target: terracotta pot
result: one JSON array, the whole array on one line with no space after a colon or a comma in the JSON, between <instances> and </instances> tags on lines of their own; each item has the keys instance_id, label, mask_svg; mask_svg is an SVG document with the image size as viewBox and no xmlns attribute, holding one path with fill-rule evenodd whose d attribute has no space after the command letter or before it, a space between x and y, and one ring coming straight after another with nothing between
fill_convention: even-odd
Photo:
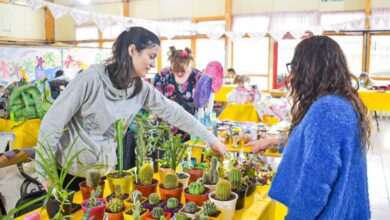
<instances>
[{"instance_id":1,"label":"terracotta pot","mask_svg":"<svg viewBox=\"0 0 390 220\"><path fill-rule=\"evenodd\" d=\"M189 182L192 183L190 182L195 182L200 178L202 178L203 174L204 171L201 169L187 169L186 171L189 175L190 173L190 178Z\"/></svg>"},{"instance_id":2,"label":"terracotta pot","mask_svg":"<svg viewBox=\"0 0 390 220\"><path fill-rule=\"evenodd\" d=\"M105 208L106 207L106 203L104 199L100 198L97 199L97 200L102 202L103 204L99 206L95 207L93 207L88 217L89 218L93 216L94 216L94 220L103 220ZM84 205L88 202L88 200L84 200L81 204L83 210L85 213L88 209L89 208Z\"/></svg>"},{"instance_id":3,"label":"terracotta pot","mask_svg":"<svg viewBox=\"0 0 390 220\"><path fill-rule=\"evenodd\" d=\"M172 197L177 198L179 202L180 200L181 202L181 196L183 191L183 187L181 183L179 183L179 187L174 189L167 189L163 188L163 184L159 184L160 194L161 199L165 201Z\"/></svg>"},{"instance_id":4,"label":"terracotta pot","mask_svg":"<svg viewBox=\"0 0 390 220\"><path fill-rule=\"evenodd\" d=\"M94 190L97 188L95 187L88 187L86 184L86 180L85 180L79 183L80 192L81 190L83 200L89 199L91 195L92 190ZM99 198L103 198L105 185L105 181L102 180L99 184L101 187L101 193L99 194Z\"/></svg>"},{"instance_id":5,"label":"terracotta pot","mask_svg":"<svg viewBox=\"0 0 390 220\"><path fill-rule=\"evenodd\" d=\"M144 220L155 220L155 219L151 217L151 214L153 213L149 212L146 214L145 213ZM166 220L168 220L172 217L170 212L163 212Z\"/></svg>"},{"instance_id":6,"label":"terracotta pot","mask_svg":"<svg viewBox=\"0 0 390 220\"><path fill-rule=\"evenodd\" d=\"M120 212L113 213L106 210L105 212L105 216L104 219L107 220L124 220L123 211L125 210L123 210Z\"/></svg>"},{"instance_id":7,"label":"terracotta pot","mask_svg":"<svg viewBox=\"0 0 390 220\"><path fill-rule=\"evenodd\" d=\"M208 195L210 192L210 190L206 187L205 186L205 190L204 194L200 195L191 195L188 188L185 188L184 192L185 200L186 203L191 202L193 202L197 204L197 206L202 206L204 202L208 200Z\"/></svg>"},{"instance_id":8,"label":"terracotta pot","mask_svg":"<svg viewBox=\"0 0 390 220\"><path fill-rule=\"evenodd\" d=\"M153 179L152 182L152 184L147 186L144 186L140 184L136 183L136 181L134 181L133 186L134 184L134 189L140 191L142 194L142 196L147 197L152 193L156 192L157 191L157 187L158 181L155 179Z\"/></svg>"},{"instance_id":9,"label":"terracotta pot","mask_svg":"<svg viewBox=\"0 0 390 220\"><path fill-rule=\"evenodd\" d=\"M122 193L126 193L129 194L134 190L133 186L134 176L131 172L123 172L123 176L121 177L117 177L118 171L112 171L114 172L110 172L107 176L107 179L109 184L110 190L111 192L115 192L115 187L116 185L120 185L121 187Z\"/></svg>"}]
</instances>

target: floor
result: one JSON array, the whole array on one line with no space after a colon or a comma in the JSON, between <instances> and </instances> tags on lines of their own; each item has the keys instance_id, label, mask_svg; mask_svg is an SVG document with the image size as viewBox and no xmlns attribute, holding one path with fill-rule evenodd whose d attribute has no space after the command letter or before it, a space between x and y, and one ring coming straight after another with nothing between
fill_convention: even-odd
<instances>
[{"instance_id":1,"label":"floor","mask_svg":"<svg viewBox=\"0 0 390 220\"><path fill-rule=\"evenodd\" d=\"M379 220L390 219L390 117L385 118L381 118L379 122L380 130L378 133L377 127L373 125L372 140L372 147L369 152L367 157L368 171L369 189L371 210L372 220ZM14 206L18 198L14 195L19 195L19 190L23 179L17 171L16 166L9 167L0 169L0 191L6 199L6 209L8 210Z\"/></svg>"}]
</instances>

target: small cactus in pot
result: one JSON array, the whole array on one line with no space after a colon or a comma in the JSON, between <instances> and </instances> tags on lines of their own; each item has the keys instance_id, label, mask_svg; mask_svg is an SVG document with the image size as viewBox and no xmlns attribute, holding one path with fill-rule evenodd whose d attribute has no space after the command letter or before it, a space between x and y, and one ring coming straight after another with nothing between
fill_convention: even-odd
<instances>
[{"instance_id":1,"label":"small cactus in pot","mask_svg":"<svg viewBox=\"0 0 390 220\"><path fill-rule=\"evenodd\" d=\"M183 209L184 212L185 210L185 212L193 214L197 212L199 209L195 203L194 202L190 202L186 204L185 205Z\"/></svg>"},{"instance_id":2,"label":"small cactus in pot","mask_svg":"<svg viewBox=\"0 0 390 220\"><path fill-rule=\"evenodd\" d=\"M139 179L139 183L144 186L147 186L152 184L153 176L154 172L153 168L150 163L145 163L141 168L139 172L138 179Z\"/></svg>"},{"instance_id":3,"label":"small cactus in pot","mask_svg":"<svg viewBox=\"0 0 390 220\"><path fill-rule=\"evenodd\" d=\"M219 160L215 157L213 157L211 161L211 165L209 171L204 173L202 177L203 183L207 185L213 185L217 184L217 183L219 179L219 173L217 169L218 161Z\"/></svg>"},{"instance_id":4,"label":"small cactus in pot","mask_svg":"<svg viewBox=\"0 0 390 220\"><path fill-rule=\"evenodd\" d=\"M205 215L210 216L216 216L218 212L216 205L212 202L208 201L210 202L205 202L203 205L203 211Z\"/></svg>"},{"instance_id":5,"label":"small cactus in pot","mask_svg":"<svg viewBox=\"0 0 390 220\"><path fill-rule=\"evenodd\" d=\"M216 189L215 198L221 201L228 201L231 196L231 183L229 181L225 180L220 180L217 184Z\"/></svg>"},{"instance_id":6,"label":"small cactus in pot","mask_svg":"<svg viewBox=\"0 0 390 220\"><path fill-rule=\"evenodd\" d=\"M204 184L200 182L194 182L190 183L190 184L188 188L188 192L192 195L202 195L204 193L205 189Z\"/></svg>"},{"instance_id":7,"label":"small cactus in pot","mask_svg":"<svg viewBox=\"0 0 390 220\"><path fill-rule=\"evenodd\" d=\"M186 214L182 213L176 213L175 216L175 220L189 220L188 216Z\"/></svg>"},{"instance_id":8,"label":"small cactus in pot","mask_svg":"<svg viewBox=\"0 0 390 220\"><path fill-rule=\"evenodd\" d=\"M108 212L117 213L123 211L124 207L123 201L119 198L114 198L109 201L111 202L108 202L108 206L107 206L106 210L110 211Z\"/></svg>"},{"instance_id":9,"label":"small cactus in pot","mask_svg":"<svg viewBox=\"0 0 390 220\"><path fill-rule=\"evenodd\" d=\"M173 198L169 198L167 201L167 208L172 210L177 208L179 206L179 202L176 198L172 197Z\"/></svg>"},{"instance_id":10,"label":"small cactus in pot","mask_svg":"<svg viewBox=\"0 0 390 220\"><path fill-rule=\"evenodd\" d=\"M241 173L239 169L238 168L234 168L230 171L229 176L229 180L231 184L232 189L235 190L239 189L241 182Z\"/></svg>"},{"instance_id":11,"label":"small cactus in pot","mask_svg":"<svg viewBox=\"0 0 390 220\"><path fill-rule=\"evenodd\" d=\"M149 204L154 206L158 204L160 200L160 196L156 193L151 193L153 194L150 194L148 199L149 203Z\"/></svg>"},{"instance_id":12,"label":"small cactus in pot","mask_svg":"<svg viewBox=\"0 0 390 220\"><path fill-rule=\"evenodd\" d=\"M173 173L168 173L170 174L166 174L164 177L163 183L163 187L166 189L174 189L178 187L179 186L178 179L177 175Z\"/></svg>"}]
</instances>

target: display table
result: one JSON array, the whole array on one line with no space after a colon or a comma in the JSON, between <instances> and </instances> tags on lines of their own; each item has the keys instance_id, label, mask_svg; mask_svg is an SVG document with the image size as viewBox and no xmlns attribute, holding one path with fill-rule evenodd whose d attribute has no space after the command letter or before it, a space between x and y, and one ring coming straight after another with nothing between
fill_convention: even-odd
<instances>
[{"instance_id":1,"label":"display table","mask_svg":"<svg viewBox=\"0 0 390 220\"><path fill-rule=\"evenodd\" d=\"M40 119L36 119L28 120L27 121L23 123L19 122L12 122L11 120L0 118L0 132L11 132L15 134L15 140L13 148L14 149L29 147L35 147L37 144L39 129L41 121Z\"/></svg>"},{"instance_id":2,"label":"display table","mask_svg":"<svg viewBox=\"0 0 390 220\"><path fill-rule=\"evenodd\" d=\"M228 102L227 95L228 94L233 90L234 90L235 87L236 89L236 85L223 85L219 91L215 94L215 98L214 101L217 102L226 102L224 103Z\"/></svg>"},{"instance_id":3,"label":"display table","mask_svg":"<svg viewBox=\"0 0 390 220\"><path fill-rule=\"evenodd\" d=\"M358 92L359 96L366 106L369 111L390 111L390 91L384 92L365 90L359 90Z\"/></svg>"},{"instance_id":4,"label":"display table","mask_svg":"<svg viewBox=\"0 0 390 220\"><path fill-rule=\"evenodd\" d=\"M238 122L256 122L256 123L260 122L260 119L257 113L255 106L252 104L228 104L226 108L222 111L218 118L220 120L228 120Z\"/></svg>"},{"instance_id":5,"label":"display table","mask_svg":"<svg viewBox=\"0 0 390 220\"><path fill-rule=\"evenodd\" d=\"M283 207L280 207L280 205L268 198L267 193L269 189L268 185L264 186L258 186L255 191L252 195L246 198L245 207L242 209L235 212L234 220L238 220L242 219L249 220L254 220L258 219L260 220L279 219L283 219L284 216L283 211ZM82 220L83 212L81 209L72 214L72 219ZM82 202L82 197L81 192L76 192L74 196L73 202L79 204ZM104 197L111 195L108 183L106 181L104 193ZM41 213L41 219L48 219L46 209L43 209ZM22 220L27 214L16 218L16 220ZM123 219L133 219L129 216L124 214L125 218ZM32 212L40 212L41 209L37 209ZM158 178L158 174L155 174L154 178ZM278 214L275 213L276 210L280 210ZM182 196L182 202L184 202L184 196ZM127 211L130 207L125 207Z\"/></svg>"}]
</instances>

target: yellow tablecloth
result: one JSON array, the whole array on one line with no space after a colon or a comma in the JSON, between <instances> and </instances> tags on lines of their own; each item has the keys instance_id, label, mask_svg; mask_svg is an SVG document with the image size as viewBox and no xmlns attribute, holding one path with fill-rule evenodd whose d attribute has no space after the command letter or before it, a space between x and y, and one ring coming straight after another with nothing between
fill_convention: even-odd
<instances>
[{"instance_id":1,"label":"yellow tablecloth","mask_svg":"<svg viewBox=\"0 0 390 220\"><path fill-rule=\"evenodd\" d=\"M246 200L245 207L241 210L236 211L234 218L234 220L238 220L242 219L249 220L260 220L279 219L283 219L285 213L275 213L279 204L275 204L277 203L266 196L270 186L258 186L255 191L252 195L247 197ZM79 204L82 202L82 197L81 192L76 192L74 196L73 202ZM83 210L79 210L72 214L72 219L82 219L83 214ZM111 192L108 184L105 184L104 197L108 196ZM46 209L43 209L41 213L41 219L48 219ZM27 214L16 218L16 220L22 220ZM131 219L133 218L125 214L125 219ZM40 208L33 211L36 212L40 212ZM182 202L184 202L184 196L182 196ZM129 208L131 207L126 207L126 212ZM158 178L158 175L155 175L155 178Z\"/></svg>"},{"instance_id":2,"label":"yellow tablecloth","mask_svg":"<svg viewBox=\"0 0 390 220\"><path fill-rule=\"evenodd\" d=\"M227 94L231 92L236 86L237 85L223 85L219 91L215 94L215 98L214 101L219 102L225 102L229 101L227 99Z\"/></svg>"},{"instance_id":3,"label":"yellow tablecloth","mask_svg":"<svg viewBox=\"0 0 390 220\"><path fill-rule=\"evenodd\" d=\"M365 90L361 90L358 92L359 96L366 106L369 111L390 111L390 91L384 92L373 91Z\"/></svg>"},{"instance_id":4,"label":"yellow tablecloth","mask_svg":"<svg viewBox=\"0 0 390 220\"><path fill-rule=\"evenodd\" d=\"M40 119L36 119L28 120L22 124L18 122L14 123L10 120L0 118L0 132L13 132L16 136L13 148L15 149L27 147L35 147L37 144L37 140L41 121Z\"/></svg>"},{"instance_id":5,"label":"yellow tablecloth","mask_svg":"<svg viewBox=\"0 0 390 220\"><path fill-rule=\"evenodd\" d=\"M220 120L229 120L237 122L260 122L260 119L255 108L253 104L228 104L226 108L222 111L218 118Z\"/></svg>"}]
</instances>

